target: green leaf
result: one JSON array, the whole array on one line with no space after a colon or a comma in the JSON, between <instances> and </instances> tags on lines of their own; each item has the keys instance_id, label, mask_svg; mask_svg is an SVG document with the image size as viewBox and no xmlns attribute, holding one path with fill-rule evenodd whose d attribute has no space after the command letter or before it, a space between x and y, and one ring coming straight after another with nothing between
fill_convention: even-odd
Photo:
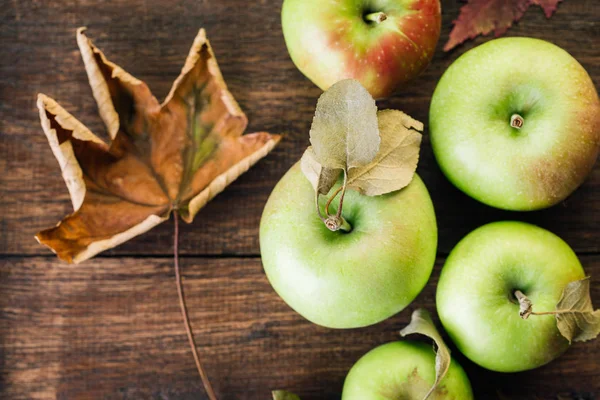
<instances>
[{"instance_id":1,"label":"green leaf","mask_svg":"<svg viewBox=\"0 0 600 400\"><path fill-rule=\"evenodd\" d=\"M447 372L449 368L451 360L450 352L436 328L428 311L424 309L417 309L412 314L410 324L400 331L400 335L403 336L416 333L424 335L434 340L437 347L435 362L436 379L434 384L428 391L423 400L428 399L432 393L436 390L439 384Z\"/></svg>"},{"instance_id":2,"label":"green leaf","mask_svg":"<svg viewBox=\"0 0 600 400\"><path fill-rule=\"evenodd\" d=\"M349 169L348 186L355 189L364 194L371 196L379 195L402 189L411 182L417 167L422 136L423 124L398 110L383 110L378 113L378 123L381 140L380 149L374 159L367 166Z\"/></svg>"},{"instance_id":3,"label":"green leaf","mask_svg":"<svg viewBox=\"0 0 600 400\"><path fill-rule=\"evenodd\" d=\"M590 295L590 289L589 276L581 280L571 282L567 284L558 303L555 311L556 315L557 325L560 332L570 343L573 341L586 341L596 338L600 332L600 310L594 311Z\"/></svg>"},{"instance_id":4,"label":"green leaf","mask_svg":"<svg viewBox=\"0 0 600 400\"><path fill-rule=\"evenodd\" d=\"M323 168L320 163L316 160L313 148L309 146L301 158L301 170L310 182L315 190L319 194L328 194L330 190L336 182L339 176L342 171L339 169Z\"/></svg>"},{"instance_id":5,"label":"green leaf","mask_svg":"<svg viewBox=\"0 0 600 400\"><path fill-rule=\"evenodd\" d=\"M347 169L363 166L371 162L379 150L380 141L377 117L377 107L374 99L364 87L356 80L348 79L337 82L321 95L317 103L316 109L310 132L310 141L313 147L316 160L323 166L327 168Z\"/></svg>"},{"instance_id":6,"label":"green leaf","mask_svg":"<svg viewBox=\"0 0 600 400\"><path fill-rule=\"evenodd\" d=\"M300 397L292 393L286 391L280 390L275 390L277 391L272 391L273 400L300 400Z\"/></svg>"}]
</instances>

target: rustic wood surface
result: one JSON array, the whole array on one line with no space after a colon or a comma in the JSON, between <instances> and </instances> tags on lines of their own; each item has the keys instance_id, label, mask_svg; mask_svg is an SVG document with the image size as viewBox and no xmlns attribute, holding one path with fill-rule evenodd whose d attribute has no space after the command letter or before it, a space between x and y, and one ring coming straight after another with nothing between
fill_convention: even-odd
<instances>
[{"instance_id":1,"label":"rustic wood surface","mask_svg":"<svg viewBox=\"0 0 600 400\"><path fill-rule=\"evenodd\" d=\"M584 185L561 205L540 212L515 213L493 210L467 198L446 181L435 162L426 136L418 170L430 190L436 208L440 232L439 260L428 287L407 310L374 327L346 331L330 330L311 325L289 309L270 288L259 263L258 228L262 208L275 183L300 156L308 141L308 131L319 90L298 72L287 55L280 27L280 1L202 0L86 0L82 1L0 0L0 245L0 399L202 399L204 395L189 351L177 304L171 253L173 227L171 222L77 267L62 264L32 239L36 231L56 224L72 207L57 164L39 125L35 101L38 91L52 96L98 135L104 135L75 41L75 28L88 25L89 35L108 57L148 84L159 98L165 95L181 67L197 29L205 26L230 89L250 118L250 129L286 134L280 146L201 211L192 225L183 226L181 244L186 291L194 331L210 376L221 399L267 399L271 388L285 388L298 392L305 399L338 399L348 367L370 348L397 338L397 331L408 322L411 310L420 305L433 310L435 285L445 255L465 233L486 222L503 219L531 221L560 235L577 251L587 272L592 275L592 298L600 305L600 166L596 168ZM600 399L600 341L574 345L564 356L547 366L522 374L500 374L484 371L453 352L467 369L478 399ZM600 5L597 0L565 0L550 21L534 6L508 34L547 39L568 50L587 69L597 86L600 81ZM442 37L433 62L424 74L379 106L400 109L426 123L431 94L444 69L463 52L490 38L480 38L446 54L441 51L459 7L458 1L444 1Z\"/></svg>"}]
</instances>

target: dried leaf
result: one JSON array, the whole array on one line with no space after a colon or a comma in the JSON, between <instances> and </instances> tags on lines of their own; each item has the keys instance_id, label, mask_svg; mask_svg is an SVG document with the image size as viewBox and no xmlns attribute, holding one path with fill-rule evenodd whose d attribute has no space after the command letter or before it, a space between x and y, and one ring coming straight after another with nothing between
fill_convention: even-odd
<instances>
[{"instance_id":1,"label":"dried leaf","mask_svg":"<svg viewBox=\"0 0 600 400\"><path fill-rule=\"evenodd\" d=\"M242 136L248 121L227 88L203 29L199 31L180 75L163 103L159 104L147 86L107 59L84 34L84 28L77 31L77 40L99 111L113 142L109 145L103 142L53 100L42 94L37 98L42 126L60 166L76 212L64 218L56 227L38 233L36 239L52 249L60 258L70 262L80 262L146 231L167 219L171 211L176 210L189 223L201 207L271 150L279 140L279 136L261 132Z\"/></svg>"},{"instance_id":2,"label":"dried leaf","mask_svg":"<svg viewBox=\"0 0 600 400\"><path fill-rule=\"evenodd\" d=\"M557 305L556 310L556 317L558 329L561 333L569 342L576 341L586 341L596 338L600 333L600 309L594 311L590 295L590 288L589 277L580 280L571 282L567 284Z\"/></svg>"},{"instance_id":3,"label":"dried leaf","mask_svg":"<svg viewBox=\"0 0 600 400\"><path fill-rule=\"evenodd\" d=\"M292 393L286 391L278 390L272 392L273 398L273 400L300 400L300 397Z\"/></svg>"},{"instance_id":4,"label":"dried leaf","mask_svg":"<svg viewBox=\"0 0 600 400\"><path fill-rule=\"evenodd\" d=\"M310 139L315 155L316 160L324 167L346 170L350 168L362 166L371 162L378 152L380 142L377 119L377 107L373 98L365 88L356 80L348 79L337 82L321 95L318 101L310 132Z\"/></svg>"},{"instance_id":5,"label":"dried leaf","mask_svg":"<svg viewBox=\"0 0 600 400\"><path fill-rule=\"evenodd\" d=\"M379 195L402 189L411 182L417 166L422 136L420 132L423 128L423 124L400 111L394 110L384 110L377 113L379 130L381 137L380 150L372 161L363 167L351 168L348 174L348 186L366 195L372 196ZM304 154L301 161L301 167L303 172L315 189L319 190L319 194L327 194L339 177L341 170L324 168L318 162L311 147L309 147ZM321 175L320 188L316 186Z\"/></svg>"},{"instance_id":6,"label":"dried leaf","mask_svg":"<svg viewBox=\"0 0 600 400\"><path fill-rule=\"evenodd\" d=\"M355 189L364 194L371 196L379 195L402 189L410 183L415 173L419 157L419 153L422 136L419 131L423 131L423 124L398 110L383 110L378 113L378 122L381 139L380 149L375 158L367 166L349 169L348 186Z\"/></svg>"},{"instance_id":7,"label":"dried leaf","mask_svg":"<svg viewBox=\"0 0 600 400\"><path fill-rule=\"evenodd\" d=\"M336 182L342 170L338 169L324 168L316 160L313 149L310 145L306 150L301 159L301 169L312 185L315 191L319 194L328 194L330 190Z\"/></svg>"},{"instance_id":8,"label":"dried leaf","mask_svg":"<svg viewBox=\"0 0 600 400\"><path fill-rule=\"evenodd\" d=\"M451 361L450 351L449 350L435 326L428 311L424 309L417 309L412 314L410 324L400 331L400 335L403 336L416 333L424 335L434 340L437 347L435 363L436 379L434 384L429 390L423 399L425 400L436 390L439 384L446 374L449 368Z\"/></svg>"},{"instance_id":9,"label":"dried leaf","mask_svg":"<svg viewBox=\"0 0 600 400\"><path fill-rule=\"evenodd\" d=\"M503 34L511 27L512 23L520 19L531 4L540 5L544 10L546 17L549 18L556 9L560 0L468 0L466 4L461 7L459 16L454 22L454 26L450 34L449 39L444 47L444 51L448 51L468 39L472 39L481 34L486 35L493 31L497 37Z\"/></svg>"}]
</instances>

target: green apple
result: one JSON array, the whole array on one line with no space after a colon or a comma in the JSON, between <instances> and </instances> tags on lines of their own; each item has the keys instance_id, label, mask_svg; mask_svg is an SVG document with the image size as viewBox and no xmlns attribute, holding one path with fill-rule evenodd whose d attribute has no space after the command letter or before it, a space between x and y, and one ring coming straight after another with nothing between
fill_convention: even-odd
<instances>
[{"instance_id":1,"label":"green apple","mask_svg":"<svg viewBox=\"0 0 600 400\"><path fill-rule=\"evenodd\" d=\"M564 50L548 42L537 39L515 37L492 40L465 53L448 68L435 89L430 108L430 136L435 156L442 170L451 182L468 195L490 206L511 210L533 210L549 207L563 200L580 186L593 167L600 148L600 104L594 84L583 67Z\"/></svg>"},{"instance_id":2,"label":"green apple","mask_svg":"<svg viewBox=\"0 0 600 400\"><path fill-rule=\"evenodd\" d=\"M490 370L505 372L516 372L535 368L545 364L556 358L568 348L568 341L560 334L554 315L538 315L523 319L519 316L519 306L514 294L518 289L531 300L536 312L554 311L564 289L569 282L584 278L584 271L575 253L563 240L547 230L521 222L504 221L492 223L479 228L467 235L451 252L442 270L436 293L437 311L445 329L460 351L475 363Z\"/></svg>"},{"instance_id":3,"label":"green apple","mask_svg":"<svg viewBox=\"0 0 600 400\"><path fill-rule=\"evenodd\" d=\"M365 354L352 368L346 378L343 389L342 400L391 400L402 399L421 400L435 381L435 353L431 345L418 342L392 342L378 347ZM469 380L463 369L456 361L452 360L446 376L442 380L431 399L441 399L472 400L473 396Z\"/></svg>"},{"instance_id":4,"label":"green apple","mask_svg":"<svg viewBox=\"0 0 600 400\"><path fill-rule=\"evenodd\" d=\"M422 72L431 60L440 34L441 22L441 9L439 0L285 0L282 9L282 27L288 50L293 61L300 71L324 91L341 79L353 78L361 82L376 99L389 96L397 86L413 78Z\"/></svg>"},{"instance_id":5,"label":"green apple","mask_svg":"<svg viewBox=\"0 0 600 400\"><path fill-rule=\"evenodd\" d=\"M402 190L379 196L369 197L352 190L346 192L342 215L352 226L352 232L330 231L318 217L315 208L315 191L297 163L291 168L275 187L264 209L260 227L260 244L263 266L270 283L287 304L313 323L332 328L351 328L371 325L383 320L404 309L424 287L431 273L436 258L437 234L435 214L427 189L416 174L411 183Z\"/></svg>"}]
</instances>

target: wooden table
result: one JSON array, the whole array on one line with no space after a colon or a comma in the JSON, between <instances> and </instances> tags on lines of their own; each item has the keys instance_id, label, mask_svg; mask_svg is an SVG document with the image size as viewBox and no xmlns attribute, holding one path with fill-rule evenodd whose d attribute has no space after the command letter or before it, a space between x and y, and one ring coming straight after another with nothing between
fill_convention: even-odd
<instances>
[{"instance_id":1,"label":"wooden table","mask_svg":"<svg viewBox=\"0 0 600 400\"><path fill-rule=\"evenodd\" d=\"M457 191L440 173L426 135L418 170L431 192L440 225L439 258L429 284L408 309L382 323L368 328L340 331L313 326L291 310L274 292L264 276L259 255L258 228L262 209L275 183L301 155L308 142L308 132L319 89L301 75L289 59L280 28L280 1L204 0L96 0L74 1L11 0L0 3L0 293L0 399L204 399L179 313L172 258L172 220L148 233L78 266L64 265L32 238L38 230L55 225L72 207L57 164L40 127L34 98L41 91L57 99L64 107L100 135L105 135L75 42L75 28L88 25L88 33L112 60L148 83L158 97L165 95L180 69L198 28L206 27L229 87L251 119L249 131L264 130L286 134L279 147L201 211L193 224L183 227L181 246L184 283L194 331L205 364L220 399L268 399L270 388L287 388L307 399L338 399L345 376L352 364L369 349L398 338L397 331L408 322L412 309L423 306L434 312L434 292L444 258L461 237L480 224L495 220L516 219L534 222L562 236L578 253L587 272L592 275L592 298L600 307L600 168L596 168L584 185L565 202L548 210L530 213L510 213L487 208ZM547 366L521 374L498 374L478 368L454 350L454 354L468 372L478 399L600 399L600 341L574 345L564 356ZM548 39L571 52L589 72L596 84L600 81L600 6L596 0L565 0L554 17L547 21L540 8L532 7L510 34ZM470 48L490 39L480 38L444 55L441 48L458 13L458 1L444 1L442 38L433 62L425 73L380 107L398 108L426 123L429 103L435 84L449 64Z\"/></svg>"}]
</instances>

